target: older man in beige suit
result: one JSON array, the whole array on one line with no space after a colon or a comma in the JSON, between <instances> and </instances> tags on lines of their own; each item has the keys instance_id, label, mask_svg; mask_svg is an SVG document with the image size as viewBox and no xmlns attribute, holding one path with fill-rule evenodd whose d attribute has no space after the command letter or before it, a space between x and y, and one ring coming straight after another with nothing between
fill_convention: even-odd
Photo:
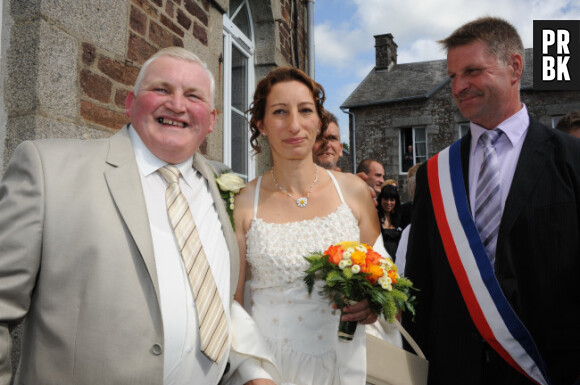
<instances>
[{"instance_id":1,"label":"older man in beige suit","mask_svg":"<svg viewBox=\"0 0 580 385\"><path fill-rule=\"evenodd\" d=\"M17 148L0 185L0 385L11 382L10 354L11 350L10 327L24 319L22 348L15 384L121 384L158 385L235 383L272 384L277 375L267 351L247 315L233 300L239 268L236 240L214 179L214 170L196 150L215 124L216 112L213 103L214 81L206 66L194 55L184 49L170 48L159 52L144 64L134 89L127 98L127 113L132 122L109 139L89 141L44 140L23 143ZM189 205L207 260L227 322L225 353L216 357L201 349L200 319L193 287L195 283L185 270L165 202L167 183L158 170L167 164L175 166L181 176L179 186Z\"/></svg>"}]
</instances>

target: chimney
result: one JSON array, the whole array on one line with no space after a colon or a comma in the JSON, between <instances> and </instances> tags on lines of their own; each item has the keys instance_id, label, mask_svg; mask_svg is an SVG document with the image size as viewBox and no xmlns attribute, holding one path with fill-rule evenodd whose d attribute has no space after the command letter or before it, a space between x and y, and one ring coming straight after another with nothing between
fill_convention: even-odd
<instances>
[{"instance_id":1,"label":"chimney","mask_svg":"<svg viewBox=\"0 0 580 385\"><path fill-rule=\"evenodd\" d=\"M376 63L375 70L386 69L392 66L397 64L397 44L394 42L392 34L388 33L388 34L379 35L375 35Z\"/></svg>"}]
</instances>

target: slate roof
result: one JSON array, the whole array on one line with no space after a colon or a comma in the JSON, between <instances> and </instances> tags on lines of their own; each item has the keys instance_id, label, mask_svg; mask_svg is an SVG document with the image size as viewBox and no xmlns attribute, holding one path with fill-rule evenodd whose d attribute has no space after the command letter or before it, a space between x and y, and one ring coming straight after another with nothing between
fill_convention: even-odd
<instances>
[{"instance_id":1,"label":"slate roof","mask_svg":"<svg viewBox=\"0 0 580 385\"><path fill-rule=\"evenodd\" d=\"M449 80L447 73L447 60L437 60L393 65L388 69L373 69L343 103L340 108L352 108L386 104L403 101L427 99L443 87L448 84ZM533 49L525 49L525 68L521 83L521 89L526 90L532 89L533 83Z\"/></svg>"}]
</instances>

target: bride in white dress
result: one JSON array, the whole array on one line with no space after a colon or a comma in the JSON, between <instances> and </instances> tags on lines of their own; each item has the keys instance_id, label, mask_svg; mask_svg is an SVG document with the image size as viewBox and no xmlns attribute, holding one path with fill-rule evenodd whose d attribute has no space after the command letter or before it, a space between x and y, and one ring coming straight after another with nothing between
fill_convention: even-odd
<instances>
[{"instance_id":1,"label":"bride in white dress","mask_svg":"<svg viewBox=\"0 0 580 385\"><path fill-rule=\"evenodd\" d=\"M328 298L320 296L317 289L309 296L303 279L307 264L303 257L314 251L324 251L332 244L347 240L360 241L373 245L380 233L377 214L366 185L360 178L351 174L327 171L314 165L312 155L312 148L317 136L327 128L328 120L323 112L324 90L302 71L292 68L280 68L273 71L258 84L251 110L252 145L259 150L257 139L260 135L267 139L273 159L273 168L248 184L236 198L234 216L243 267L236 299L243 304L245 279L248 270L251 304L247 306L270 347L282 378L282 384L309 385L343 385L364 384L366 375L365 328L359 325L353 341L343 342L336 337L340 312L332 308ZM362 324L372 323L378 318L370 309L367 301L345 308L344 320L355 320Z\"/></svg>"}]
</instances>

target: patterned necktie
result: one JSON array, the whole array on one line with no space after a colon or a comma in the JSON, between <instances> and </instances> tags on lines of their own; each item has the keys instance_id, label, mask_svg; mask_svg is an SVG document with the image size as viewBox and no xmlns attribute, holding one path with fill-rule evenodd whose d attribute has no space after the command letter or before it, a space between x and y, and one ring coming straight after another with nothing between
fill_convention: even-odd
<instances>
[{"instance_id":1,"label":"patterned necktie","mask_svg":"<svg viewBox=\"0 0 580 385\"><path fill-rule=\"evenodd\" d=\"M158 170L168 184L166 192L166 200L168 213L193 292L198 315L201 343L201 351L215 362L219 362L223 357L228 345L229 334L225 312L197 230L188 204L179 187L179 180L180 172L175 166L167 165Z\"/></svg>"},{"instance_id":2,"label":"patterned necktie","mask_svg":"<svg viewBox=\"0 0 580 385\"><path fill-rule=\"evenodd\" d=\"M475 223L489 258L493 266L495 262L495 256L498 232L502 214L499 167L496 150L494 146L496 142L502 133L500 129L494 130L487 130L480 136L478 143L483 147L483 159L480 170L476 188L475 205Z\"/></svg>"}]
</instances>

